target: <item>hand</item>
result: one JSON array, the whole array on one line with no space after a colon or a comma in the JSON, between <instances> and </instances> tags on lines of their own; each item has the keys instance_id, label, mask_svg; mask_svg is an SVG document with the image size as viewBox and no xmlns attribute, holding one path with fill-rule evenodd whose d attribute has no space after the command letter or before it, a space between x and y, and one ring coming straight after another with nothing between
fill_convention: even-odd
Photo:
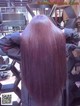
<instances>
[{"instance_id":1,"label":"hand","mask_svg":"<svg viewBox=\"0 0 80 106\"><path fill-rule=\"evenodd\" d=\"M77 46L76 45L67 43L66 46L66 55L68 56L73 50L77 48Z\"/></svg>"}]
</instances>

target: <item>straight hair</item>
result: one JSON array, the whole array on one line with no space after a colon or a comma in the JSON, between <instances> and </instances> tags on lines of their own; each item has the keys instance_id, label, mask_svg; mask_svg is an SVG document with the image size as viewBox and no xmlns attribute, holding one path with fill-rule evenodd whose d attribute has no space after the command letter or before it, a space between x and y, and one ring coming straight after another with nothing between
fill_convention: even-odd
<instances>
[{"instance_id":1,"label":"straight hair","mask_svg":"<svg viewBox=\"0 0 80 106\"><path fill-rule=\"evenodd\" d=\"M61 30L52 23L47 16L43 15L36 15L27 26L23 32L21 36L21 56L22 64L21 62L22 74L22 79L27 88L29 93L34 101L37 103L37 106L61 106L62 102L62 92L65 85L66 79L66 61L65 44L65 39L63 34Z\"/></svg>"}]
</instances>

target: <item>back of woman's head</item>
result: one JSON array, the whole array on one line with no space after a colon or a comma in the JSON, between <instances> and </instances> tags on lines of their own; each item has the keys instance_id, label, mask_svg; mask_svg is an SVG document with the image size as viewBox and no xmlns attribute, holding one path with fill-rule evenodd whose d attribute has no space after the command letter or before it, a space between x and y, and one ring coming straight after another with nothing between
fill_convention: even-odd
<instances>
[{"instance_id":1,"label":"back of woman's head","mask_svg":"<svg viewBox=\"0 0 80 106\"><path fill-rule=\"evenodd\" d=\"M60 96L62 92L62 90L65 84L66 75L65 52L65 44L64 35L63 35L61 30L54 25L48 18L47 16L43 15L38 15L37 17L36 15L25 29L21 37L21 46L22 64L22 79L34 101L35 101L39 104L36 106L40 105L41 106L58 106L57 104L60 98ZM58 105L60 106L60 104Z\"/></svg>"}]
</instances>

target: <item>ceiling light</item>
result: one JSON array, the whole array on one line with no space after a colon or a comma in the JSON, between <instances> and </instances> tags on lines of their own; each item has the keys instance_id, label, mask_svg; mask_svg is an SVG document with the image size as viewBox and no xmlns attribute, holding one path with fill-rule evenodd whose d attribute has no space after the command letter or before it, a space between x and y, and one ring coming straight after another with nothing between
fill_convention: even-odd
<instances>
[{"instance_id":1,"label":"ceiling light","mask_svg":"<svg viewBox=\"0 0 80 106\"><path fill-rule=\"evenodd\" d=\"M45 8L45 10L48 10L50 8Z\"/></svg>"}]
</instances>

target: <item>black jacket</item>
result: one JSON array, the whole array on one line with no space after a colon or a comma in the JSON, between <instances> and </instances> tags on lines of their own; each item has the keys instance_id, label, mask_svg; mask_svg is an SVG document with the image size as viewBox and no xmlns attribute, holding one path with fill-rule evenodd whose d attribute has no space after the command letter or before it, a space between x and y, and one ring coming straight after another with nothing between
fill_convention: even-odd
<instances>
[{"instance_id":1,"label":"black jacket","mask_svg":"<svg viewBox=\"0 0 80 106\"><path fill-rule=\"evenodd\" d=\"M6 55L10 56L9 57L18 61L22 60L21 59L20 45L20 33L18 32L14 32L16 33L9 34L4 37L1 39L0 40L0 47L2 50L2 51L6 53Z\"/></svg>"},{"instance_id":2,"label":"black jacket","mask_svg":"<svg viewBox=\"0 0 80 106\"><path fill-rule=\"evenodd\" d=\"M20 33L18 32L14 32L16 33L9 34L4 37L1 39L0 40L0 48L3 49L1 50L7 54L5 55L7 55L11 58L17 60L15 61L20 61L21 59L20 44ZM76 41L74 40L78 39L78 34L72 29L64 28L64 33L66 40L66 55L68 55L68 51L69 52L75 49L76 47L76 45L70 41Z\"/></svg>"}]
</instances>

